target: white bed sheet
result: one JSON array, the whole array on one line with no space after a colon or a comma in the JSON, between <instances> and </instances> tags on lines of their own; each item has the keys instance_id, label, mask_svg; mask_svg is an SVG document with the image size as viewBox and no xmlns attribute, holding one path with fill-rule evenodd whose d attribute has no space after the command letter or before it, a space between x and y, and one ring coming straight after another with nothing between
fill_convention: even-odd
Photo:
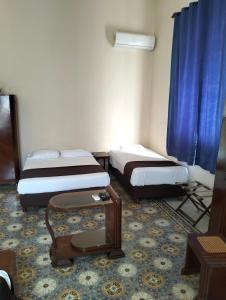
<instances>
[{"instance_id":1,"label":"white bed sheet","mask_svg":"<svg viewBox=\"0 0 226 300\"><path fill-rule=\"evenodd\" d=\"M50 192L63 191L87 188L104 187L110 185L110 178L108 172L102 172L100 173L96 173L76 175L59 176L51 177L40 177L34 178L20 179L18 185L17 190L19 194L30 194ZM75 166L82 165L98 165L98 162L91 156L84 157L66 158L61 157L54 159L37 159L27 158L24 166L24 170L31 169L41 168L58 167Z\"/></svg>"},{"instance_id":2,"label":"white bed sheet","mask_svg":"<svg viewBox=\"0 0 226 300\"><path fill-rule=\"evenodd\" d=\"M158 185L163 184L172 184L183 183L188 182L189 178L188 168L185 166L171 166L169 167L147 167L135 168L132 173L131 177L130 182L132 186ZM155 152L143 147L138 148L124 149L110 151L110 162L113 167L119 170L122 175L124 172L124 168L127 162L135 161L158 160L167 160L166 158Z\"/></svg>"}]
</instances>

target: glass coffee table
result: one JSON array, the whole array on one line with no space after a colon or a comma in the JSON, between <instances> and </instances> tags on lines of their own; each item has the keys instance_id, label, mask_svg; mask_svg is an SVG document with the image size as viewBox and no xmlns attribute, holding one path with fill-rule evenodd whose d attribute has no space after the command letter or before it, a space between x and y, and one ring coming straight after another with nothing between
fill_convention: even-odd
<instances>
[{"instance_id":1,"label":"glass coffee table","mask_svg":"<svg viewBox=\"0 0 226 300\"><path fill-rule=\"evenodd\" d=\"M109 186L105 189L84 191L80 192L76 192L62 193L55 196L50 199L46 212L45 219L46 225L52 239L52 244L50 250L50 258L54 267L61 266L67 266L73 264L73 257L101 253L107 253L109 258L117 258L124 257L124 253L121 248L121 200L111 186ZM51 210L65 212L70 212L86 208L93 208L96 207L103 207L105 212L105 229L95 230L69 235L55 237L54 230L50 224L49 219L49 211ZM102 200L97 201L93 199L92 195L101 193L108 192L110 199L104 201Z\"/></svg>"}]
</instances>

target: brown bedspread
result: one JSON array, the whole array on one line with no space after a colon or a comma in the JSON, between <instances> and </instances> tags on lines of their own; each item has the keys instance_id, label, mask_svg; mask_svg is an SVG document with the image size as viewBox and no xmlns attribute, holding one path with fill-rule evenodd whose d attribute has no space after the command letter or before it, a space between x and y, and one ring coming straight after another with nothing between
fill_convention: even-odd
<instances>
[{"instance_id":1,"label":"brown bedspread","mask_svg":"<svg viewBox=\"0 0 226 300\"><path fill-rule=\"evenodd\" d=\"M21 172L21 179L33 178L40 177L49 177L58 176L75 175L86 174L95 173L106 172L101 165L82 165L80 166L59 167L49 168L28 169Z\"/></svg>"},{"instance_id":2,"label":"brown bedspread","mask_svg":"<svg viewBox=\"0 0 226 300\"><path fill-rule=\"evenodd\" d=\"M172 161L166 160L162 160L164 161L133 161L126 163L125 167L124 168L124 175L130 182L131 175L133 171L135 168L148 167L161 167L176 166L180 166L180 165Z\"/></svg>"}]
</instances>

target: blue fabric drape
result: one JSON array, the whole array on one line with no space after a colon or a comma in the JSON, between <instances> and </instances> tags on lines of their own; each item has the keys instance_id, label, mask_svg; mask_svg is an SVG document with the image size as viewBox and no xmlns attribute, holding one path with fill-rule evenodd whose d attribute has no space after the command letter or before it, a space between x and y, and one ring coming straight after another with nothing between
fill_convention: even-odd
<instances>
[{"instance_id":1,"label":"blue fabric drape","mask_svg":"<svg viewBox=\"0 0 226 300\"><path fill-rule=\"evenodd\" d=\"M225 23L226 19L226 0L200 0L199 3L193 3L175 16L171 69L171 76L169 104L167 140L167 154L176 157L180 160L188 162L189 165L197 164L214 173L217 155L220 133L220 127L223 113L224 99L226 95L226 84L225 71L226 55L225 51L226 27Z\"/></svg>"},{"instance_id":2,"label":"blue fabric drape","mask_svg":"<svg viewBox=\"0 0 226 300\"><path fill-rule=\"evenodd\" d=\"M169 110L168 123L167 150L168 154L176 157L182 161L186 161L190 164L194 164L194 158L196 149L197 135L196 137L198 121L196 112L198 108L198 80L199 76L198 55L198 47L196 47L198 40L198 18L196 4L192 4L189 9L183 9L181 13L175 17L173 41L171 75Z\"/></svg>"},{"instance_id":3,"label":"blue fabric drape","mask_svg":"<svg viewBox=\"0 0 226 300\"><path fill-rule=\"evenodd\" d=\"M200 102L197 151L195 163L205 169L210 170L213 174L215 170L220 138L220 132L224 106L224 100L226 96L226 0L217 0L211 1L201 0L199 4L200 16L200 20L202 29L201 33L203 37L203 44L202 66L200 84ZM201 21L205 19L205 23Z\"/></svg>"}]
</instances>

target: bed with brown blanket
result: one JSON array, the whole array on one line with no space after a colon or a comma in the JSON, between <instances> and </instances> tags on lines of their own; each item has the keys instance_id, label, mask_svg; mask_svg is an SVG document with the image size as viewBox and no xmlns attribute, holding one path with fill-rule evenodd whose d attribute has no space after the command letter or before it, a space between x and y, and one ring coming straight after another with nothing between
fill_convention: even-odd
<instances>
[{"instance_id":1,"label":"bed with brown blanket","mask_svg":"<svg viewBox=\"0 0 226 300\"><path fill-rule=\"evenodd\" d=\"M75 152L74 157L63 157L61 156L53 158L40 157L36 158L30 157L27 158L17 188L19 195L21 204L23 209L33 206L46 206L51 197L62 192L68 192L102 188L108 186L110 183L110 179L108 174L98 163L88 151Z\"/></svg>"},{"instance_id":2,"label":"bed with brown blanket","mask_svg":"<svg viewBox=\"0 0 226 300\"><path fill-rule=\"evenodd\" d=\"M135 201L145 198L153 198L172 197L184 195L184 192L180 184L188 182L188 169L184 166L168 159L155 152L140 145L133 145L135 146L126 147L121 149L110 151L110 163L114 173L131 195Z\"/></svg>"}]
</instances>

